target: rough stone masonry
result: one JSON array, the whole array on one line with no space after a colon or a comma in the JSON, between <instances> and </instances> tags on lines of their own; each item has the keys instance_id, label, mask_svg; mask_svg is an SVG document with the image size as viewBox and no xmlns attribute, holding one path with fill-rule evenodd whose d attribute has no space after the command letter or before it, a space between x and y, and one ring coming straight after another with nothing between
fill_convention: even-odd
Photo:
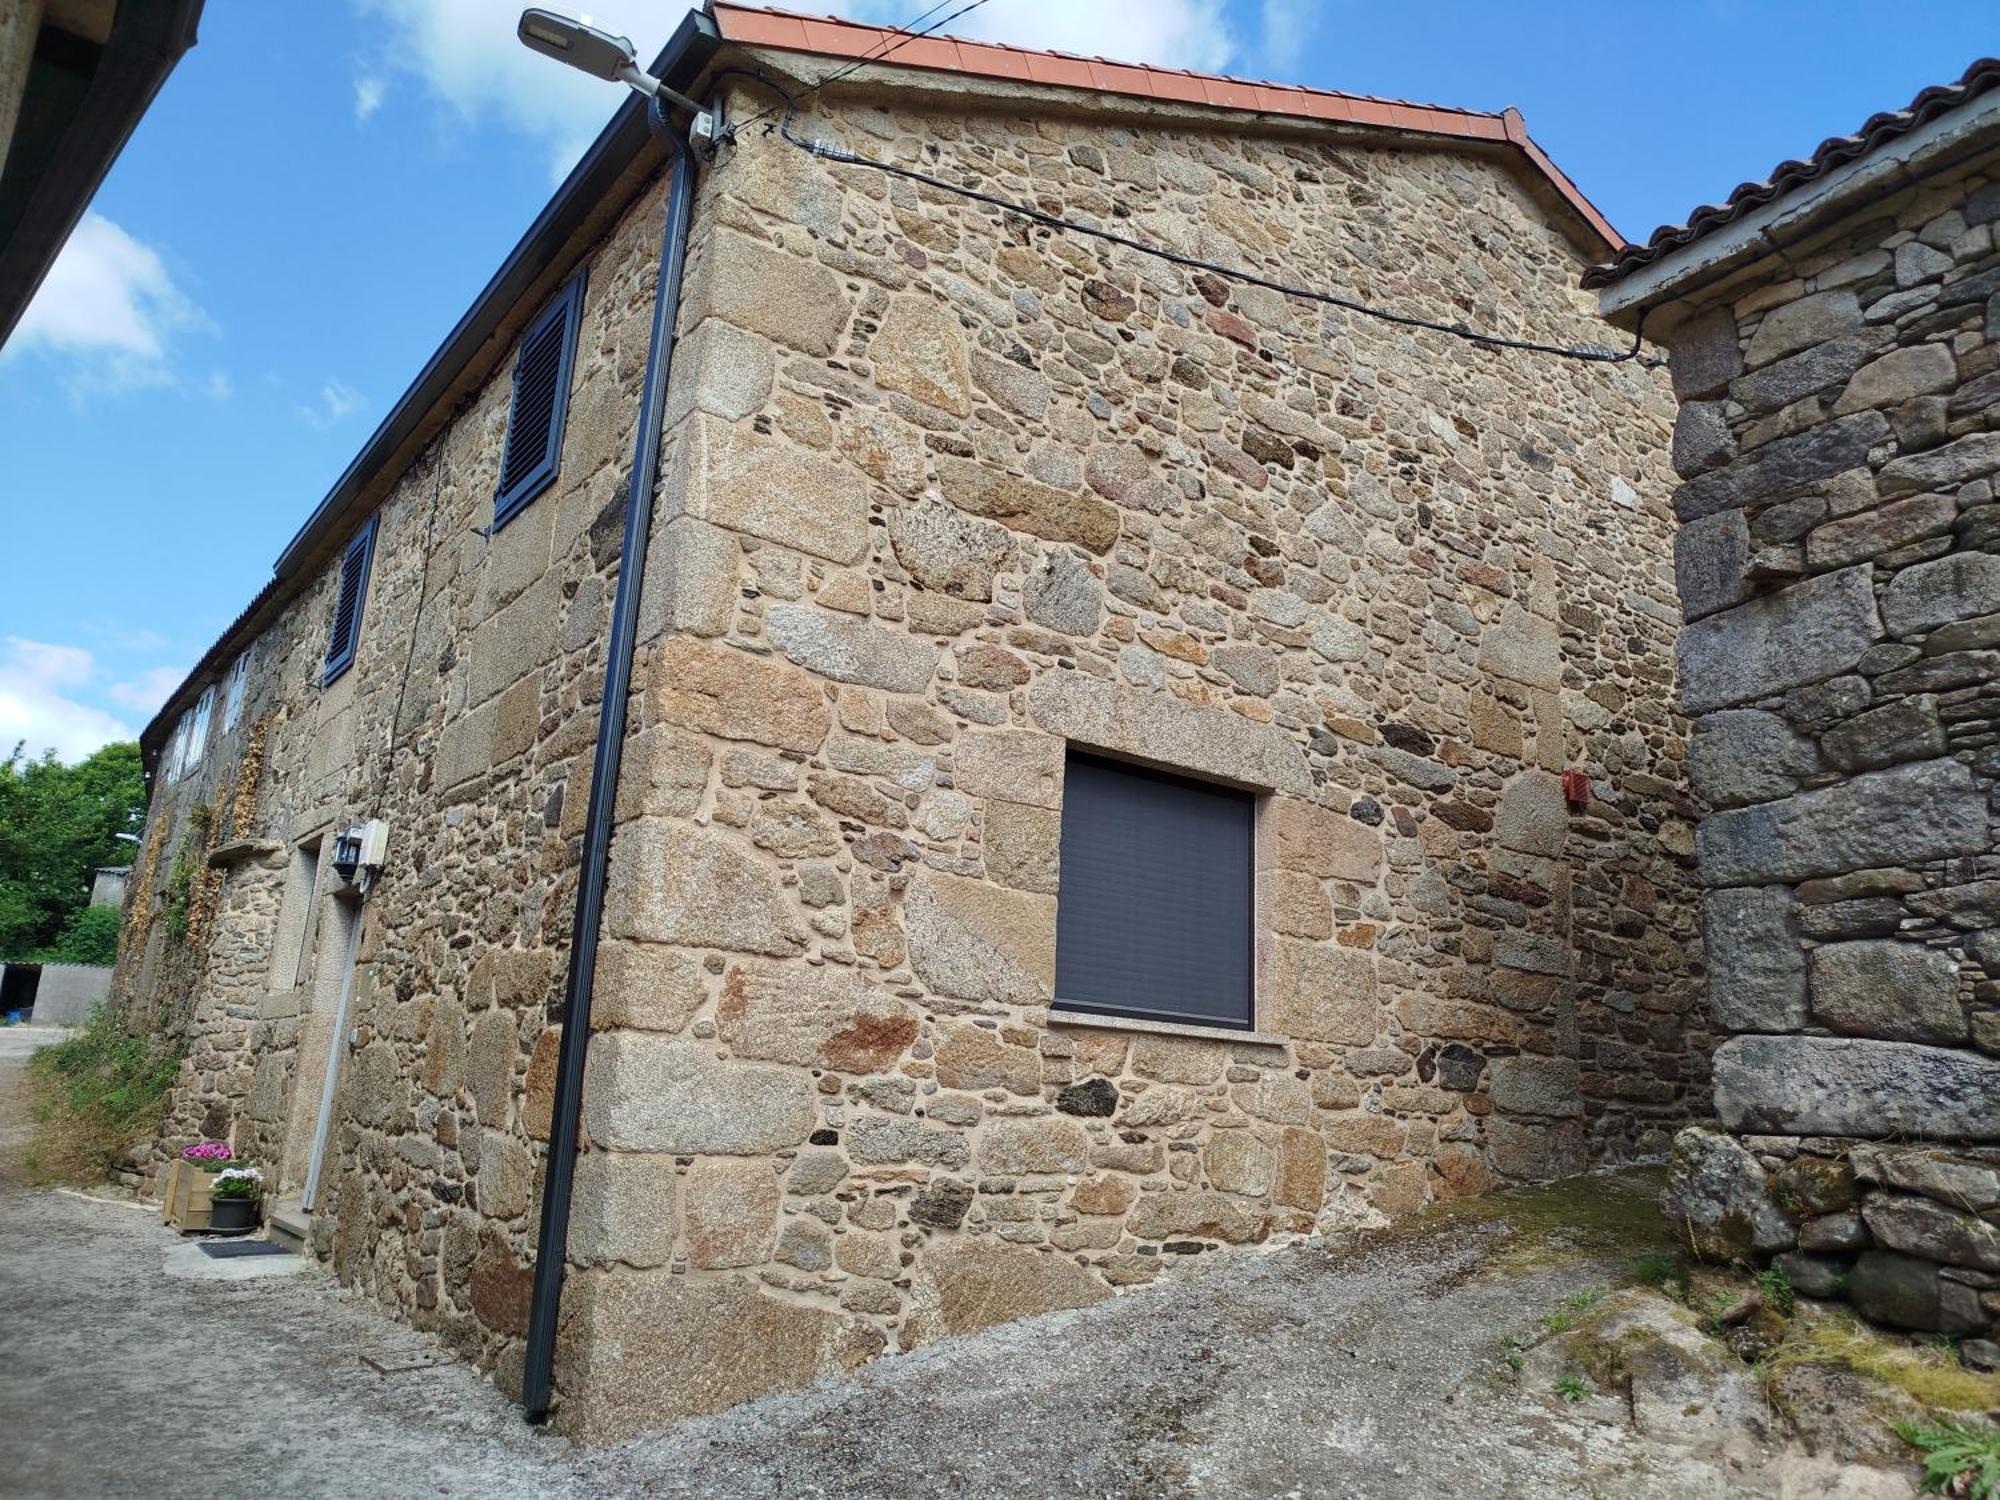
<instances>
[{"instance_id":1,"label":"rough stone masonry","mask_svg":"<svg viewBox=\"0 0 2000 1500\"><path fill-rule=\"evenodd\" d=\"M1775 1257L1801 1292L1848 1295L1867 1315L1894 1326L1964 1334L1990 1329L2000 1309L2000 862L1993 850L2000 733L2000 269L2000 159L1989 92L1968 95L1906 136L1877 134L1855 168L1808 176L1758 217L1758 240L1718 226L1661 257L1628 257L1603 276L1605 306L1624 319L1645 307L1670 344L1679 413L1674 436L1677 583L1687 623L1679 644L1681 701L1695 717L1689 772L1706 809L1697 836L1710 1019L1725 1039L1713 1058L1717 1131L1693 1128L1676 1141L1669 1203L1697 1252L1722 1259Z\"/></svg>"},{"instance_id":2,"label":"rough stone masonry","mask_svg":"<svg viewBox=\"0 0 2000 1500\"><path fill-rule=\"evenodd\" d=\"M747 133L701 175L612 857L557 1374L570 1431L616 1435L1021 1314L1088 1304L1229 1250L1409 1212L1432 1199L1654 1154L1705 1104L1685 729L1673 708L1669 399L1659 372L1483 352L1101 247ZM162 1150L203 1132L297 1163L325 1073L331 907L299 861L314 832L369 814L392 824L391 860L360 914L354 1043L343 1055L317 1248L348 1279L516 1380L604 633L662 193L656 176L549 275L590 267L560 485L486 537L508 387L501 363L382 492L374 579L355 667L330 690L315 684L338 557L252 639L250 709L152 812L121 975L130 1006L184 1028L193 1048ZM890 71L819 94L798 128L1223 258L1301 274L1434 317L1573 342L1593 332L1575 277L1604 244L1524 180L1521 153L1094 94ZM1237 1037L1063 1022L1050 1009L1067 747L1117 753L1259 793L1257 1030ZM770 100L739 81L727 101L738 118Z\"/></svg>"},{"instance_id":3,"label":"rough stone masonry","mask_svg":"<svg viewBox=\"0 0 2000 1500\"><path fill-rule=\"evenodd\" d=\"M1491 358L1011 223L992 211L747 138L705 182L686 313L694 371L668 444L665 629L646 654L612 877L562 1383L581 1429L609 1433L1020 1314L1090 1303L1203 1253L1406 1212L1433 1198L1662 1150L1698 1095L1682 733L1668 706L1672 630L1658 376ZM1400 295L1444 299L1476 231L1493 316L1574 327L1556 271L1575 250L1489 163L1196 129L1194 120L1034 116L970 94L937 109L892 94L837 101L797 128L1095 213L1141 202L1146 233L1239 256L1275 247L1331 276L1394 260ZM1257 1035L1234 1040L1083 1025L1051 1017L1065 747L1104 750L1261 790L1268 799ZM760 1352L699 1369L622 1331L657 1327L717 1347L749 1325ZM1573 814L1559 784L1567 767L1591 776L1590 806Z\"/></svg>"}]
</instances>

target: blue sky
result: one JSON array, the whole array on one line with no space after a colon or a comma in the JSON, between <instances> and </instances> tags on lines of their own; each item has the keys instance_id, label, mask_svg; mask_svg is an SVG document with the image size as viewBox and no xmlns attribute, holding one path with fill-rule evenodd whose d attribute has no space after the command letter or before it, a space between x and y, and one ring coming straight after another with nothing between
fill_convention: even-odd
<instances>
[{"instance_id":1,"label":"blue sky","mask_svg":"<svg viewBox=\"0 0 2000 1500\"><path fill-rule=\"evenodd\" d=\"M71 758L142 727L171 686L269 576L270 563L482 285L616 102L616 92L527 54L511 36L517 6L497 0L330 0L310 5L208 0L201 37L145 118L0 363L0 558L0 755L18 738ZM1686 0L1673 4L1313 0L989 0L953 33L1481 108L1521 107L1536 138L1623 231L1635 237L1937 82L2000 45L1992 0L1923 0L1921 25L1887 25L1879 4ZM595 19L656 49L681 13L680 4L594 0ZM846 12L902 22L927 0L846 0Z\"/></svg>"}]
</instances>

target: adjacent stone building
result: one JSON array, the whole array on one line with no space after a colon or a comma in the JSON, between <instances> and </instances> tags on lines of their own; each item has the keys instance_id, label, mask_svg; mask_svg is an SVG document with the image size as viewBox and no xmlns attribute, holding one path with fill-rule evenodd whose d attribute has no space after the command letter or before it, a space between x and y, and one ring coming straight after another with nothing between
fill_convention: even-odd
<instances>
[{"instance_id":1,"label":"adjacent stone building","mask_svg":"<svg viewBox=\"0 0 2000 1500\"><path fill-rule=\"evenodd\" d=\"M1667 379L1649 367L1503 352L1193 271L792 144L815 139L1196 255L1450 323L1571 345L1597 328L1576 278L1620 242L1509 114L1489 115L1112 65L717 6L656 66L743 121L790 88L877 48L895 54L817 91L785 134L750 127L700 167L609 864L555 1376L571 1431L615 1435L1021 1314L1090 1303L1217 1252L1411 1212L1432 1199L1663 1152L1706 1097L1683 723L1673 709ZM121 962L122 1002L190 1043L163 1151L216 1134L276 1169L301 1231L342 1277L519 1380L612 595L666 189L662 155L628 105L279 565L277 576L147 731L158 779ZM386 824L386 858L364 895L335 874L341 833Z\"/></svg>"},{"instance_id":2,"label":"adjacent stone building","mask_svg":"<svg viewBox=\"0 0 2000 1500\"><path fill-rule=\"evenodd\" d=\"M2000 245L2000 62L1988 61L1796 162L1591 273L1608 316L1668 341L1680 411L1674 434L1682 703L1694 719L1689 771L1707 810L1697 836L1711 1023L1727 1037L1714 1056L1714 1104L1725 1134L1692 1129L1677 1142L1671 1202L1698 1250L1723 1258L1778 1255L1801 1291L1846 1291L1867 1314L1898 1326L1969 1334L2000 1316L2000 865L1993 848L2000 760Z\"/></svg>"}]
</instances>

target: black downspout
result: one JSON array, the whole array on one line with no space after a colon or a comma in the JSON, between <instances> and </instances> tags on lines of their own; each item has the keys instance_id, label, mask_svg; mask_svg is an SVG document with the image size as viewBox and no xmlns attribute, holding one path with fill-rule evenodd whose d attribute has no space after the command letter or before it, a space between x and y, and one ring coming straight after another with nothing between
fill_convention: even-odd
<instances>
[{"instance_id":1,"label":"black downspout","mask_svg":"<svg viewBox=\"0 0 2000 1500\"><path fill-rule=\"evenodd\" d=\"M566 1266L567 1239L603 901L655 487L696 175L695 157L655 96L646 109L651 134L672 154L671 179L624 526L584 838L561 1033L522 1382L522 1405L529 1421L543 1420L551 1404L556 1335Z\"/></svg>"}]
</instances>

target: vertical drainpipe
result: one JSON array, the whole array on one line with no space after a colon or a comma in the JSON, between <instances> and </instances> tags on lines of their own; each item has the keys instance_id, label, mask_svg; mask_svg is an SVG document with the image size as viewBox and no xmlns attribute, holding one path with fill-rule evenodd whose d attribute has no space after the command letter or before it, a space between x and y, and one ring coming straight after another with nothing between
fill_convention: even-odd
<instances>
[{"instance_id":1,"label":"vertical drainpipe","mask_svg":"<svg viewBox=\"0 0 2000 1500\"><path fill-rule=\"evenodd\" d=\"M567 1238L609 847L612 832L664 416L692 206L696 161L685 137L673 127L657 94L646 107L651 134L670 152L672 172L623 533L583 845L534 1270L521 1399L528 1420L542 1421L551 1406L555 1347L566 1264Z\"/></svg>"}]
</instances>

